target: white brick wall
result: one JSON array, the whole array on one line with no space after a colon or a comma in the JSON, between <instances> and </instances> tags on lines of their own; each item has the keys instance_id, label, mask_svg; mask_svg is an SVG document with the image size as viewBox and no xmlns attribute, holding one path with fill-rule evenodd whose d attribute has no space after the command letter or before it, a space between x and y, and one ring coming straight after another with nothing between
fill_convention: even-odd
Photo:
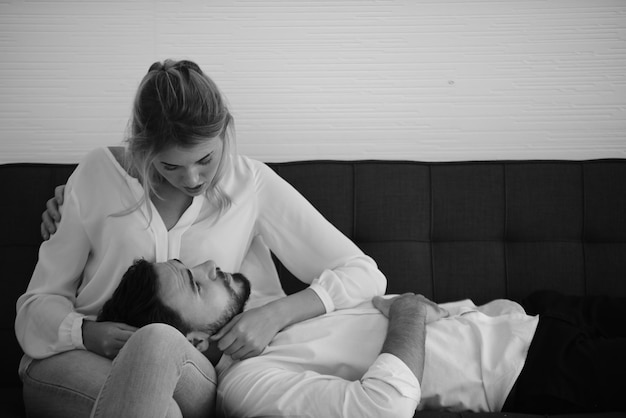
<instances>
[{"instance_id":1,"label":"white brick wall","mask_svg":"<svg viewBox=\"0 0 626 418\"><path fill-rule=\"evenodd\" d=\"M626 157L626 0L251 0L146 0L124 1L0 0L0 163L25 161L74 162L90 148L121 142L136 85L152 62L169 57L195 59L227 95L237 121L239 152L267 161L310 159L402 159L427 160L558 158L571 159Z\"/></svg>"}]
</instances>

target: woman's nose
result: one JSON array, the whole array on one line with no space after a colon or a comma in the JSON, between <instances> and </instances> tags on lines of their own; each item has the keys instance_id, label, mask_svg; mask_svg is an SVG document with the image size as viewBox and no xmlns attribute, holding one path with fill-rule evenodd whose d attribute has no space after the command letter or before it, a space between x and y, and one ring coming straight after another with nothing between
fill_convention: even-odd
<instances>
[{"instance_id":1,"label":"woman's nose","mask_svg":"<svg viewBox=\"0 0 626 418\"><path fill-rule=\"evenodd\" d=\"M198 185L200 181L200 175L198 170L194 167L193 167L186 170L183 181L185 187L189 187L192 188L198 186Z\"/></svg>"}]
</instances>

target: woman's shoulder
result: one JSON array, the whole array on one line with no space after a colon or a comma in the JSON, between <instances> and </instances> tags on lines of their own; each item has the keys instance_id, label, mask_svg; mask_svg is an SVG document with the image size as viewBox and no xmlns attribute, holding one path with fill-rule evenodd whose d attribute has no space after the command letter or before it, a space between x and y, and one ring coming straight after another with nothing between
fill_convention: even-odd
<instances>
[{"instance_id":1,"label":"woman's shoulder","mask_svg":"<svg viewBox=\"0 0 626 418\"><path fill-rule=\"evenodd\" d=\"M258 167L266 165L260 161L244 155L235 155L233 157L234 165L238 168L244 168L250 170L256 169Z\"/></svg>"},{"instance_id":2,"label":"woman's shoulder","mask_svg":"<svg viewBox=\"0 0 626 418\"><path fill-rule=\"evenodd\" d=\"M115 154L117 154L117 151L114 152L115 147L106 147L104 146L95 148L87 152L80 160L78 164L78 167L97 164L109 163L111 159L117 160Z\"/></svg>"},{"instance_id":3,"label":"woman's shoulder","mask_svg":"<svg viewBox=\"0 0 626 418\"><path fill-rule=\"evenodd\" d=\"M273 172L267 165L255 159L240 155L231 155L229 167L221 181L222 188L230 197L233 201L239 204L257 195L272 174Z\"/></svg>"},{"instance_id":4,"label":"woman's shoulder","mask_svg":"<svg viewBox=\"0 0 626 418\"><path fill-rule=\"evenodd\" d=\"M123 167L125 166L125 148L121 146L108 146L110 147L106 147L106 149L120 166Z\"/></svg>"},{"instance_id":5,"label":"woman's shoulder","mask_svg":"<svg viewBox=\"0 0 626 418\"><path fill-rule=\"evenodd\" d=\"M112 169L126 173L125 153L125 148L121 146L101 146L93 149L84 155L78 165L101 166L108 169Z\"/></svg>"},{"instance_id":6,"label":"woman's shoulder","mask_svg":"<svg viewBox=\"0 0 626 418\"><path fill-rule=\"evenodd\" d=\"M262 178L265 176L272 176L276 175L275 171L270 168L266 163L260 161L246 156L239 155L235 157L235 170L241 173L255 178L256 179Z\"/></svg>"},{"instance_id":7,"label":"woman's shoulder","mask_svg":"<svg viewBox=\"0 0 626 418\"><path fill-rule=\"evenodd\" d=\"M78 164L74 172L69 180L78 184L82 183L97 184L107 181L113 176L121 171L125 172L118 162L116 157L108 147L100 147L92 150L85 154Z\"/></svg>"}]
</instances>

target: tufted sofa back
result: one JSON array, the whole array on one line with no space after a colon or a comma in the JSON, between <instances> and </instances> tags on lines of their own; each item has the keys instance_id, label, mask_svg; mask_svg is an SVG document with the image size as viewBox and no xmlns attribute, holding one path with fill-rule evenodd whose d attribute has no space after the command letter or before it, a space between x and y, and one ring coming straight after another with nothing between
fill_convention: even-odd
<instances>
[{"instance_id":1,"label":"tufted sofa back","mask_svg":"<svg viewBox=\"0 0 626 418\"><path fill-rule=\"evenodd\" d=\"M389 281L388 293L419 292L439 302L471 297L477 304L497 298L521 299L535 289L548 288L574 294L626 294L626 160L597 160L593 161L521 161L430 163L388 161L324 162L320 161L276 164L274 168L305 195L325 216L376 260ZM285 285L290 290L300 288L290 282Z\"/></svg>"}]
</instances>

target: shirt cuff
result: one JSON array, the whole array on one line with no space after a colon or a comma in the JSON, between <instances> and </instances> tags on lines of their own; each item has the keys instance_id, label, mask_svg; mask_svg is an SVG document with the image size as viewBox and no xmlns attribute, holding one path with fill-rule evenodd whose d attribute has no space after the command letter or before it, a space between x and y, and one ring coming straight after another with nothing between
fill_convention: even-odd
<instances>
[{"instance_id":1,"label":"shirt cuff","mask_svg":"<svg viewBox=\"0 0 626 418\"><path fill-rule=\"evenodd\" d=\"M419 381L413 373L404 362L394 355L387 353L381 353L370 367L363 377L363 381L370 379L374 379L383 381L394 388L402 396L413 400L418 404L421 398L421 389Z\"/></svg>"},{"instance_id":2,"label":"shirt cuff","mask_svg":"<svg viewBox=\"0 0 626 418\"><path fill-rule=\"evenodd\" d=\"M312 283L309 288L316 292L321 301L324 306L327 314L335 310L335 305L333 300L325 288L321 285L319 283L316 278Z\"/></svg>"},{"instance_id":3,"label":"shirt cuff","mask_svg":"<svg viewBox=\"0 0 626 418\"><path fill-rule=\"evenodd\" d=\"M82 327L84 316L76 312L71 312L64 319L59 328L59 340L69 346L72 346L77 349L86 349L83 343L82 332Z\"/></svg>"}]
</instances>

